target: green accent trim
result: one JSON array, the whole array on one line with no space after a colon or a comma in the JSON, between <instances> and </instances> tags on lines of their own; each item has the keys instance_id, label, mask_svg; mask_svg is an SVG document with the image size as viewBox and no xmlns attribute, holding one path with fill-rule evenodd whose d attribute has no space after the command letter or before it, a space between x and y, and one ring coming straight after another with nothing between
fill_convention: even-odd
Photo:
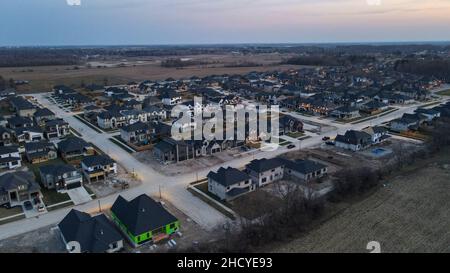
<instances>
[{"instance_id":1,"label":"green accent trim","mask_svg":"<svg viewBox=\"0 0 450 273\"><path fill-rule=\"evenodd\" d=\"M128 229L112 211L111 212L111 216L113 220L116 224L129 238L132 242L136 244L140 244L151 240L153 236L153 232L159 230L157 229L150 231L137 235L132 234ZM170 235L174 233L179 230L180 226L180 224L179 220L161 227L162 228L164 233L168 235Z\"/></svg>"}]
</instances>

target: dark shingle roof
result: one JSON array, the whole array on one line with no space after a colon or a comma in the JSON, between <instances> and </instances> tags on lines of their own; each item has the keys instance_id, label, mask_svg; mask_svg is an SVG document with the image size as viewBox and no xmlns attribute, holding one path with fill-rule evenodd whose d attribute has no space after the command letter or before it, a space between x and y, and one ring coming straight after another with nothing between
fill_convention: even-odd
<instances>
[{"instance_id":1,"label":"dark shingle roof","mask_svg":"<svg viewBox=\"0 0 450 273\"><path fill-rule=\"evenodd\" d=\"M39 108L39 110L38 108L34 114L34 117L42 117L51 116L55 115L52 111L47 108Z\"/></svg>"},{"instance_id":2,"label":"dark shingle roof","mask_svg":"<svg viewBox=\"0 0 450 273\"><path fill-rule=\"evenodd\" d=\"M226 169L222 167L216 172L212 172L211 170L207 176L207 177L212 179L218 183L226 187L246 180L250 179L249 175L237 169L229 167Z\"/></svg>"},{"instance_id":3,"label":"dark shingle roof","mask_svg":"<svg viewBox=\"0 0 450 273\"><path fill-rule=\"evenodd\" d=\"M360 131L352 130L350 130L346 132L345 135L337 135L335 141L338 142L346 143L355 145L360 144L362 140L363 142L371 139L371 137L368 133Z\"/></svg>"},{"instance_id":4,"label":"dark shingle roof","mask_svg":"<svg viewBox=\"0 0 450 273\"><path fill-rule=\"evenodd\" d=\"M76 137L71 137L58 143L58 149L63 152L67 153L68 152L74 152L83 150L85 147L89 147L90 146L87 142L80 138Z\"/></svg>"},{"instance_id":5,"label":"dark shingle roof","mask_svg":"<svg viewBox=\"0 0 450 273\"><path fill-rule=\"evenodd\" d=\"M35 182L35 178L33 173L31 172L17 171L18 172L8 173L0 176L0 189L7 191L14 189L17 189L18 185L19 186L25 185L28 186L28 190L31 190L36 189L36 190L40 189L39 185Z\"/></svg>"},{"instance_id":6,"label":"dark shingle roof","mask_svg":"<svg viewBox=\"0 0 450 273\"><path fill-rule=\"evenodd\" d=\"M258 173L259 173L276 168L282 166L283 164L278 158L268 159L263 158L265 159L254 160L252 161L247 165L246 166L247 169L252 170Z\"/></svg>"},{"instance_id":7,"label":"dark shingle roof","mask_svg":"<svg viewBox=\"0 0 450 273\"><path fill-rule=\"evenodd\" d=\"M293 170L300 173L305 174L312 173L321 170L327 166L325 165L314 161L308 160L297 160L293 161L289 160L284 160L286 168Z\"/></svg>"},{"instance_id":8,"label":"dark shingle roof","mask_svg":"<svg viewBox=\"0 0 450 273\"><path fill-rule=\"evenodd\" d=\"M114 163L114 160L109 157L110 156L102 155L91 155L93 156L88 156L83 158L82 163L88 167L90 167L100 165L108 165Z\"/></svg>"},{"instance_id":9,"label":"dark shingle roof","mask_svg":"<svg viewBox=\"0 0 450 273\"><path fill-rule=\"evenodd\" d=\"M146 130L150 129L150 125L146 123L140 122L141 121L125 126L120 129L123 130L126 132L134 132L140 130Z\"/></svg>"},{"instance_id":10,"label":"dark shingle roof","mask_svg":"<svg viewBox=\"0 0 450 273\"><path fill-rule=\"evenodd\" d=\"M99 215L92 217L89 214L72 209L69 213L58 225L60 230L63 235L66 242L75 241L79 242L81 247L81 252L100 253L104 252L109 249L109 245L115 242L122 240L122 238L120 234L109 221L104 214Z\"/></svg>"},{"instance_id":11,"label":"dark shingle roof","mask_svg":"<svg viewBox=\"0 0 450 273\"><path fill-rule=\"evenodd\" d=\"M40 172L45 175L49 174L54 176L58 176L62 175L66 173L73 172L77 171L78 170L71 165L65 164L54 164L52 165L46 165L39 167Z\"/></svg>"},{"instance_id":12,"label":"dark shingle roof","mask_svg":"<svg viewBox=\"0 0 450 273\"><path fill-rule=\"evenodd\" d=\"M131 201L127 201L121 196L118 197L111 209L114 214L127 228L132 234L136 236L167 225L177 221L177 218L165 209L162 205L143 193Z\"/></svg>"}]
</instances>

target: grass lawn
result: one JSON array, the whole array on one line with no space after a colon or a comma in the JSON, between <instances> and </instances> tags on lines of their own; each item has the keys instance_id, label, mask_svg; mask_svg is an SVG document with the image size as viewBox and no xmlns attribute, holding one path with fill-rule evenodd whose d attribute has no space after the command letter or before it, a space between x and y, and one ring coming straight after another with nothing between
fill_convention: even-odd
<instances>
[{"instance_id":1,"label":"grass lawn","mask_svg":"<svg viewBox=\"0 0 450 273\"><path fill-rule=\"evenodd\" d=\"M288 136L294 138L298 138L303 136L305 134L301 132L290 132L286 134Z\"/></svg>"},{"instance_id":2,"label":"grass lawn","mask_svg":"<svg viewBox=\"0 0 450 273\"><path fill-rule=\"evenodd\" d=\"M448 90L443 90L436 93L437 94L443 96L450 96L450 89L446 89Z\"/></svg>"},{"instance_id":3,"label":"grass lawn","mask_svg":"<svg viewBox=\"0 0 450 273\"><path fill-rule=\"evenodd\" d=\"M43 200L46 206L56 204L70 200L70 198L68 194L66 193L59 193L55 191L57 190L51 189L53 190L42 188L41 187L41 191L44 197L43 196Z\"/></svg>"},{"instance_id":4,"label":"grass lawn","mask_svg":"<svg viewBox=\"0 0 450 273\"><path fill-rule=\"evenodd\" d=\"M289 141L287 141L280 143L281 146L285 146L293 143Z\"/></svg>"},{"instance_id":5,"label":"grass lawn","mask_svg":"<svg viewBox=\"0 0 450 273\"><path fill-rule=\"evenodd\" d=\"M0 219L11 216L19 214L23 212L21 207L14 207L9 209L2 207L0 207Z\"/></svg>"}]
</instances>

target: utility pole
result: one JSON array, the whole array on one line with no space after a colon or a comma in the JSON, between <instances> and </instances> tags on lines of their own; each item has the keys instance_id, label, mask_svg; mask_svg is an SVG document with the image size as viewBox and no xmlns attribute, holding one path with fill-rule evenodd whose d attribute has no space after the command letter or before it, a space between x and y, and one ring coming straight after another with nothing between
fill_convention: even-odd
<instances>
[{"instance_id":1,"label":"utility pole","mask_svg":"<svg viewBox=\"0 0 450 273\"><path fill-rule=\"evenodd\" d=\"M159 194L160 202L162 202L162 196L161 189L161 185L159 185Z\"/></svg>"},{"instance_id":2,"label":"utility pole","mask_svg":"<svg viewBox=\"0 0 450 273\"><path fill-rule=\"evenodd\" d=\"M102 211L101 206L101 201L102 200L98 199L99 213L103 212Z\"/></svg>"}]
</instances>

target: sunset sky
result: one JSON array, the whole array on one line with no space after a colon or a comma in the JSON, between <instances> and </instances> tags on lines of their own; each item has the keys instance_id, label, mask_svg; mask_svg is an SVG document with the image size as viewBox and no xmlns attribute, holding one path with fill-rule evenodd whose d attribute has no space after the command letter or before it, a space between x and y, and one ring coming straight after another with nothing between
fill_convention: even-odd
<instances>
[{"instance_id":1,"label":"sunset sky","mask_svg":"<svg viewBox=\"0 0 450 273\"><path fill-rule=\"evenodd\" d=\"M359 42L414 41L450 41L450 0L0 0L0 46L25 45L85 45L136 44L192 44L215 43L266 43Z\"/></svg>"}]
</instances>

